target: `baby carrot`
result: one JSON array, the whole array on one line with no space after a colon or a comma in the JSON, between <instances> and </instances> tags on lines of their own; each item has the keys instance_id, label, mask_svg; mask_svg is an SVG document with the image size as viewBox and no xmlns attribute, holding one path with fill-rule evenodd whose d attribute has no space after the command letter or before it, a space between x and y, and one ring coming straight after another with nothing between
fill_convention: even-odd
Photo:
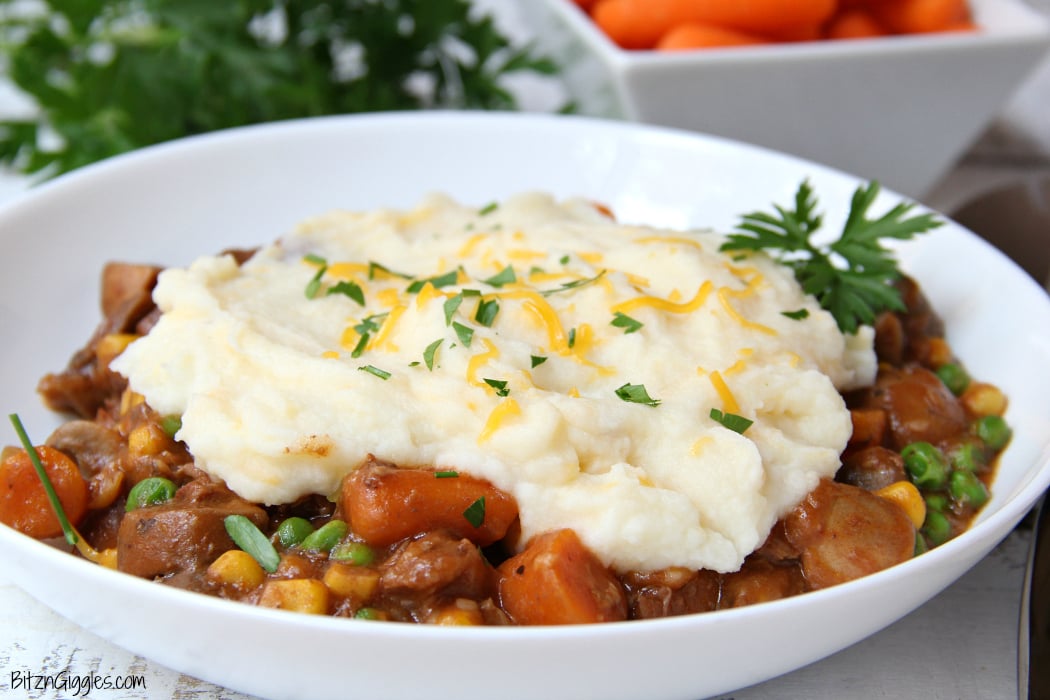
<instances>
[{"instance_id":1,"label":"baby carrot","mask_svg":"<svg viewBox=\"0 0 1050 700\"><path fill-rule=\"evenodd\" d=\"M678 25L666 33L656 44L656 49L669 51L746 46L769 43L766 39L756 35L714 25L693 22Z\"/></svg>"},{"instance_id":2,"label":"baby carrot","mask_svg":"<svg viewBox=\"0 0 1050 700\"><path fill-rule=\"evenodd\" d=\"M599 0L593 9L592 18L612 39L625 48L651 48L665 34L677 25L693 22L712 24L739 31L775 36L796 28L822 24L830 18L837 6L837 0L737 0L730 2L723 0Z\"/></svg>"},{"instance_id":3,"label":"baby carrot","mask_svg":"<svg viewBox=\"0 0 1050 700\"><path fill-rule=\"evenodd\" d=\"M888 0L879 4L875 9L879 18L892 32L903 33L920 33L945 31L971 19L966 0Z\"/></svg>"},{"instance_id":4,"label":"baby carrot","mask_svg":"<svg viewBox=\"0 0 1050 700\"><path fill-rule=\"evenodd\" d=\"M846 39L885 37L888 33L884 26L867 10L860 8L852 8L839 11L829 22L826 29L826 36L830 39Z\"/></svg>"}]
</instances>

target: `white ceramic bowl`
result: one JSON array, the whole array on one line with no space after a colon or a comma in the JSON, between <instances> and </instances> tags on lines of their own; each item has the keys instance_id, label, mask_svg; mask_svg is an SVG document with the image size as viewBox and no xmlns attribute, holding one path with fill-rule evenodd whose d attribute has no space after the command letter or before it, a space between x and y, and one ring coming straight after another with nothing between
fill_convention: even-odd
<instances>
[{"instance_id":1,"label":"white ceramic bowl","mask_svg":"<svg viewBox=\"0 0 1050 700\"><path fill-rule=\"evenodd\" d=\"M373 697L506 698L698 698L743 687L800 667L860 640L911 611L947 586L1003 539L1050 483L1050 418L1045 407L1050 381L1050 298L1018 268L977 237L953 224L900 248L904 268L919 278L949 326L950 340L975 375L1001 385L1012 398L1008 418L1016 433L994 485L994 496L971 530L931 553L862 580L783 601L714 613L660 620L553 628L445 628L318 617L262 609L178 590L101 568L0 527L0 557L9 576L33 596L106 639L176 670L245 692L271 698ZM60 367L94 327L98 270L110 259L178 264L229 246L268 243L306 216L338 207L408 206L433 189L446 191L463 201L482 204L522 190L546 189L560 196L581 195L609 203L621 219L675 226L732 227L741 213L789 201L801 179L809 177L821 199L829 224L840 223L857 180L824 167L729 141L654 128L568 117L445 113L360 116L276 124L198 137L113 159L38 187L0 211L0 312L6 340L0 347L0 376L7 412L20 412L32 435L42 439L60 420L42 408L33 388L40 374ZM886 193L876 208L897 200Z\"/></svg>"},{"instance_id":2,"label":"white ceramic bowl","mask_svg":"<svg viewBox=\"0 0 1050 700\"><path fill-rule=\"evenodd\" d=\"M524 0L518 4L541 46L565 63L564 79L582 114L690 129L758 144L843 169L915 197L921 197L982 132L1050 46L1050 21L1018 0L970 0L974 15L982 29L979 33L890 37L885 39L813 42L675 53L622 50L609 40L570 0Z\"/></svg>"}]
</instances>

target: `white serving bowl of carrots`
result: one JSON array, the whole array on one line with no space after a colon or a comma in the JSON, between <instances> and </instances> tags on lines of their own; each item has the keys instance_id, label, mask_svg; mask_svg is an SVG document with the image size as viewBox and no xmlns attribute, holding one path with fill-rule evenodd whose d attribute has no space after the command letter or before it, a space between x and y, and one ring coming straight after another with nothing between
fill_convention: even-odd
<instances>
[{"instance_id":1,"label":"white serving bowl of carrots","mask_svg":"<svg viewBox=\"0 0 1050 700\"><path fill-rule=\"evenodd\" d=\"M753 143L808 158L866 177L913 196L922 197L978 137L1050 47L1050 20L1018 0L753 0L745 3L719 0L527 0L519 4L543 46L564 64L564 78L580 113L694 130Z\"/></svg>"}]
</instances>

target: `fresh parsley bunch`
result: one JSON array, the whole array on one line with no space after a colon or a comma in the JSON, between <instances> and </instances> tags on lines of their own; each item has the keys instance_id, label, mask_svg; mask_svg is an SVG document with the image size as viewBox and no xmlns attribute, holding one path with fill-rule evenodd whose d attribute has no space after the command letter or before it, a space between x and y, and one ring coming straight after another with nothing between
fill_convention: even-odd
<instances>
[{"instance_id":1,"label":"fresh parsley bunch","mask_svg":"<svg viewBox=\"0 0 1050 700\"><path fill-rule=\"evenodd\" d=\"M876 181L857 188L852 198L849 213L840 237L827 245L818 245L811 239L823 224L823 216L817 212L817 201L808 181L802 181L795 195L793 210L774 204L776 214L757 212L744 215L736 233L731 234L721 250L764 250L775 259L791 268L805 292L815 296L824 308L831 313L844 333L854 334L860 325L873 323L878 313L885 310L905 310L901 295L894 283L901 276L891 251L882 245L881 239L905 240L940 226L944 223L929 213L908 217L913 204L899 203L879 218L871 218L868 213L881 188Z\"/></svg>"},{"instance_id":2,"label":"fresh parsley bunch","mask_svg":"<svg viewBox=\"0 0 1050 700\"><path fill-rule=\"evenodd\" d=\"M0 0L0 68L39 108L36 118L0 121L0 162L28 173L58 174L118 153L181 136L264 121L332 114L425 108L511 109L517 105L503 84L504 76L517 72L554 73L555 65L529 48L514 48L488 17L474 16L469 0Z\"/></svg>"}]
</instances>

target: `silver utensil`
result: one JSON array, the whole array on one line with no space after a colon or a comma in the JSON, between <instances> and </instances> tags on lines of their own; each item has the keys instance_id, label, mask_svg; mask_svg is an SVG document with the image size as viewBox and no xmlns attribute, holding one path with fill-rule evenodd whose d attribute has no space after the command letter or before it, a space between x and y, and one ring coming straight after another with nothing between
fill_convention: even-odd
<instances>
[{"instance_id":1,"label":"silver utensil","mask_svg":"<svg viewBox=\"0 0 1050 700\"><path fill-rule=\"evenodd\" d=\"M1019 700L1050 700L1050 510L1045 497L1036 514L1022 600L1019 629L1018 667Z\"/></svg>"}]
</instances>

